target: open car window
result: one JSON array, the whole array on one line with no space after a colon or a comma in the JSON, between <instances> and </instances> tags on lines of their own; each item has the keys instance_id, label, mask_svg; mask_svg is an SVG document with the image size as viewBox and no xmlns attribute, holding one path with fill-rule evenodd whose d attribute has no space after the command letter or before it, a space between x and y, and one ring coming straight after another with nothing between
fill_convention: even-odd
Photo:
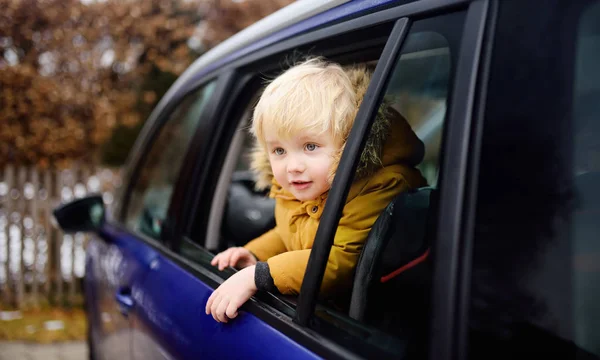
<instances>
[{"instance_id":1,"label":"open car window","mask_svg":"<svg viewBox=\"0 0 600 360\"><path fill-rule=\"evenodd\" d=\"M440 160L443 154L442 138L462 33L465 12L451 14L413 22L388 78L379 112L384 111L390 116L391 140L383 149L383 158L390 154L398 154L398 162L402 167L403 179L414 184L393 197L386 208L382 209L368 235L357 264L350 294L342 293L332 297L325 295L316 309L313 325L314 329L336 341L349 346L348 338L358 336L388 353L406 356L425 353L430 313L429 301L432 281L430 250L438 212L436 205ZM405 123L425 147L422 156L403 157L403 153L409 150L404 141L396 137ZM416 182L414 174L417 169L424 179ZM340 223L345 219L343 211ZM371 131L378 128L374 124Z\"/></svg>"}]
</instances>

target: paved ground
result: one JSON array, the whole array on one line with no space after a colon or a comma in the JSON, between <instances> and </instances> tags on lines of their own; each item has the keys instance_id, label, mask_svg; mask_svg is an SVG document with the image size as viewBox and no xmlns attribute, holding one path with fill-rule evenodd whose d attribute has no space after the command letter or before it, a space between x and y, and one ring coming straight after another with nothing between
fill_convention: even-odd
<instances>
[{"instance_id":1,"label":"paved ground","mask_svg":"<svg viewBox=\"0 0 600 360\"><path fill-rule=\"evenodd\" d=\"M35 344L19 342L0 342L0 360L88 360L88 351L86 343L82 342L73 342L50 344Z\"/></svg>"}]
</instances>

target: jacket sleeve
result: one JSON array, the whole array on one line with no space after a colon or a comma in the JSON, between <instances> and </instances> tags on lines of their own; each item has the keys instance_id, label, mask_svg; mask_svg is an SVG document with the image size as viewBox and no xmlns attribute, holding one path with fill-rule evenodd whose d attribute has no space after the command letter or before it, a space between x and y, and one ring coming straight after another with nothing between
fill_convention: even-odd
<instances>
[{"instance_id":1,"label":"jacket sleeve","mask_svg":"<svg viewBox=\"0 0 600 360\"><path fill-rule=\"evenodd\" d=\"M407 185L397 173L396 176L378 177L376 181L371 180L363 188L359 195L350 200L345 206L338 227L330 253L321 288L321 295L327 297L346 290L351 286L354 270L365 241L371 228L379 215L397 194L408 189ZM282 294L298 294L301 286L310 253L310 249L285 252L268 259L269 268L275 285Z\"/></svg>"},{"instance_id":2,"label":"jacket sleeve","mask_svg":"<svg viewBox=\"0 0 600 360\"><path fill-rule=\"evenodd\" d=\"M277 230L277 226L257 238L247 243L244 247L255 255L259 261L265 261L273 256L283 253L287 250Z\"/></svg>"}]
</instances>

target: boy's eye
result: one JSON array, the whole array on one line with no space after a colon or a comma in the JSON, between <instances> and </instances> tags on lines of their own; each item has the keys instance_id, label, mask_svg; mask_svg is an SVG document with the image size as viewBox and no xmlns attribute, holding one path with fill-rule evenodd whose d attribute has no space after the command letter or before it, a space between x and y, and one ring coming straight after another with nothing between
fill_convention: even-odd
<instances>
[{"instance_id":1,"label":"boy's eye","mask_svg":"<svg viewBox=\"0 0 600 360\"><path fill-rule=\"evenodd\" d=\"M309 143L305 145L305 149L308 151L313 151L317 149L318 145L311 143Z\"/></svg>"},{"instance_id":2,"label":"boy's eye","mask_svg":"<svg viewBox=\"0 0 600 360\"><path fill-rule=\"evenodd\" d=\"M286 151L282 148L275 148L273 151L274 154L279 155L283 155L285 152Z\"/></svg>"}]
</instances>

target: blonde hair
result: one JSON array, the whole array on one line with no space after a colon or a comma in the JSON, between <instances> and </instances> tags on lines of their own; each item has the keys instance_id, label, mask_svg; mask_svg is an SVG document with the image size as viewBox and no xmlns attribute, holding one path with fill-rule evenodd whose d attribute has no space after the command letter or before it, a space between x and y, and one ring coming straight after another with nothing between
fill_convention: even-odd
<instances>
[{"instance_id":1,"label":"blonde hair","mask_svg":"<svg viewBox=\"0 0 600 360\"><path fill-rule=\"evenodd\" d=\"M327 62L321 58L312 58L292 67L277 77L266 87L254 110L251 131L260 146L265 150L266 146L265 137L265 129L275 129L277 137L290 138L302 130L319 135L329 132L338 143L344 144L352 126L358 108L357 96L349 77L340 65Z\"/></svg>"}]
</instances>

